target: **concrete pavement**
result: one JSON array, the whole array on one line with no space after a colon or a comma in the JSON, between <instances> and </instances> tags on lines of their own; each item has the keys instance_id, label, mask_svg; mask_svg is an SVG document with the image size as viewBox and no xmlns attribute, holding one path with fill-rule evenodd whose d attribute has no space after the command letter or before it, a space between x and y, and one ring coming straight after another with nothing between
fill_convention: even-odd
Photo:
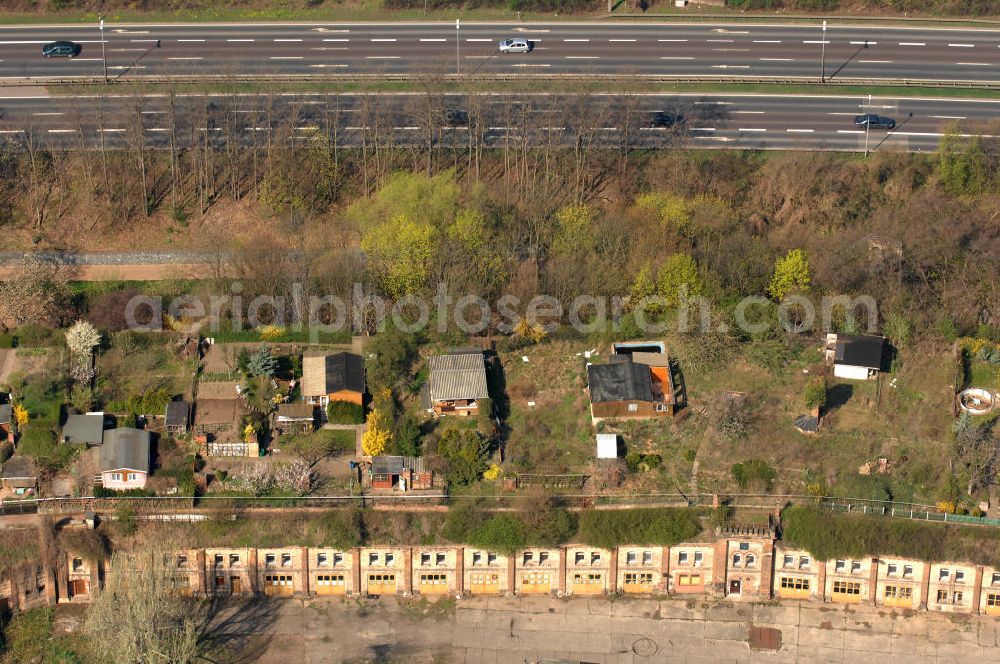
<instances>
[{"instance_id":1,"label":"concrete pavement","mask_svg":"<svg viewBox=\"0 0 1000 664\"><path fill-rule=\"evenodd\" d=\"M385 598L375 601L338 600L288 601L278 603L270 628L261 632L267 642L260 660L264 664L355 662L439 662L499 664L533 662L546 658L601 664L744 664L763 663L852 664L875 661L885 664L979 664L1000 659L1000 623L997 619L926 612L901 612L865 606L818 605L813 603L738 604L699 597L688 600L616 599L582 599L476 597L446 601L439 609L416 600ZM747 641L751 628L772 628L780 632L778 650L752 649Z\"/></svg>"},{"instance_id":2,"label":"concrete pavement","mask_svg":"<svg viewBox=\"0 0 1000 664\"><path fill-rule=\"evenodd\" d=\"M459 30L454 23L167 24L158 25L106 23L102 34L97 25L0 27L0 79L32 79L104 76L105 58L110 78L118 79L157 75L305 75L321 73L372 74L462 74L573 73L696 76L750 75L817 80L824 76L835 78L1000 81L1000 30L957 28L861 26L831 26L824 31L818 21L813 25L786 25L631 23L462 23ZM74 60L41 57L41 45L57 39L72 40L82 45L83 51ZM534 49L528 54L497 54L497 40L521 36L530 40Z\"/></svg>"},{"instance_id":3,"label":"concrete pavement","mask_svg":"<svg viewBox=\"0 0 1000 664\"><path fill-rule=\"evenodd\" d=\"M136 97L126 95L27 97L0 97L0 139L16 146L30 134L34 142L57 149L127 148L141 140L148 149L168 149L172 143L183 147L201 142L206 131L216 141L236 141L246 146L261 145L275 137L291 136L290 141L311 141L322 135L333 144L346 147L359 145L366 134L401 145L468 148L471 132L487 147L498 147L527 133L535 146L571 146L579 133L591 134L588 144L618 150L626 140L631 148L694 147L860 151L866 149L932 151L949 125L970 133L990 132L989 124L1000 117L1000 100L988 100L790 95L713 94L567 95L524 92L520 94L332 94L229 95L180 94L171 99L162 93ZM895 131L873 130L867 134L853 125L853 116L868 111L896 119Z\"/></svg>"}]
</instances>

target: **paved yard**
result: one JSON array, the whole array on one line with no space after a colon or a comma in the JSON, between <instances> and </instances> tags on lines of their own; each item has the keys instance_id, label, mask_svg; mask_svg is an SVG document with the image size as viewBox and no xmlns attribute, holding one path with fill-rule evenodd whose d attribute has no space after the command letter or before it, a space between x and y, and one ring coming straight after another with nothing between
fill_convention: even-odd
<instances>
[{"instance_id":1,"label":"paved yard","mask_svg":"<svg viewBox=\"0 0 1000 664\"><path fill-rule=\"evenodd\" d=\"M785 602L780 606L704 601L617 599L569 599L523 598L467 598L435 606L390 598L375 601L329 600L272 602L269 631L257 645L260 661L269 664L348 662L370 662L523 664L549 658L605 664L739 664L761 662L822 664L872 662L883 664L969 664L1000 660L1000 620L982 617L958 617L926 612L905 613L878 609ZM751 626L780 629L780 650L751 650L747 641Z\"/></svg>"}]
</instances>

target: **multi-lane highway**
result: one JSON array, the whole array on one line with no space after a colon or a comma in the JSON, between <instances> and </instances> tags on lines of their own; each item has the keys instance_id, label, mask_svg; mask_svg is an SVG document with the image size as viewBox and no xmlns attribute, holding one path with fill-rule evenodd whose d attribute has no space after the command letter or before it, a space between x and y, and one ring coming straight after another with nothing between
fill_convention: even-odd
<instances>
[{"instance_id":1,"label":"multi-lane highway","mask_svg":"<svg viewBox=\"0 0 1000 664\"><path fill-rule=\"evenodd\" d=\"M909 79L962 81L1000 81L1000 30L846 26L830 25L825 31L818 25L567 23L523 24L511 23L351 24L244 24L126 25L106 24L102 34L97 25L0 27L0 80L104 76L105 57L108 75L113 78L176 75L267 75L460 73L465 74L633 74L667 76L750 76L849 79ZM83 51L74 60L42 58L41 45L60 38L81 43ZM513 36L527 37L533 46L531 53L498 55L496 41Z\"/></svg>"},{"instance_id":2,"label":"multi-lane highway","mask_svg":"<svg viewBox=\"0 0 1000 664\"><path fill-rule=\"evenodd\" d=\"M666 146L856 151L886 149L910 151L934 151L943 133L952 125L965 134L993 135L1000 112L1000 101L908 98L718 94L568 95L546 94L427 95L423 94L286 94L270 95L159 95L56 96L0 98L0 140L15 147L27 140L56 149L120 148L140 143L153 149L198 144L206 138L261 146L273 140L309 141L321 136L339 146L358 146L363 138L398 145L468 147L472 141L495 148L526 137L531 145L572 145L584 134L587 144L607 148L654 148ZM867 111L895 118L897 129L865 131L854 126L853 115Z\"/></svg>"}]
</instances>

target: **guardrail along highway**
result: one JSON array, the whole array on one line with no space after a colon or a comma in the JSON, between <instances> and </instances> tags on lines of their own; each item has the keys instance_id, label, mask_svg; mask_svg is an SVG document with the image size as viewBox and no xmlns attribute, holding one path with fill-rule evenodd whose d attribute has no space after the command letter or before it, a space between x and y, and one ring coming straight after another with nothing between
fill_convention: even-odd
<instances>
[{"instance_id":1,"label":"guardrail along highway","mask_svg":"<svg viewBox=\"0 0 1000 664\"><path fill-rule=\"evenodd\" d=\"M103 78L105 58L110 79L173 75L305 75L321 73L381 74L448 74L575 73L697 76L744 75L805 78L910 79L961 81L1000 81L1000 30L887 27L798 25L599 23L520 24L512 23L456 23L104 25L103 33L97 25L2 27L0 31L0 78L6 82L52 78ZM73 40L83 48L76 58L43 58L41 46L55 40ZM498 54L497 41L512 37L528 38L533 51L522 54Z\"/></svg>"}]
</instances>

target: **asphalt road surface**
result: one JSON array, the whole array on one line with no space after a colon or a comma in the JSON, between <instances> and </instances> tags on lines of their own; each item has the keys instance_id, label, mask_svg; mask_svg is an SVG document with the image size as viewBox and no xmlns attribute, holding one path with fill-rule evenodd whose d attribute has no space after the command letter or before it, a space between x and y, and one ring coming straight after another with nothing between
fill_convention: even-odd
<instances>
[{"instance_id":1,"label":"asphalt road surface","mask_svg":"<svg viewBox=\"0 0 1000 664\"><path fill-rule=\"evenodd\" d=\"M190 95L104 96L0 97L0 141L12 147L23 146L28 137L39 145L60 149L124 148L141 142L151 148L200 144L207 134L213 141L263 145L269 140L310 141L322 136L344 147L360 145L362 138L406 146L467 147L473 135L494 148L525 139L536 147L573 145L581 135L587 145L608 148L636 148L695 147L856 151L874 150L933 151L949 126L967 134L994 135L1000 122L1000 101L872 97L688 94L611 95L503 94L301 94ZM895 131L855 128L853 116L867 111L896 119Z\"/></svg>"},{"instance_id":2,"label":"asphalt road surface","mask_svg":"<svg viewBox=\"0 0 1000 664\"><path fill-rule=\"evenodd\" d=\"M160 75L307 75L321 73L372 74L478 74L618 74L627 73L668 76L758 76L820 78L922 79L960 81L1000 81L1000 30L831 26L825 32L817 25L567 23L551 24L521 24L511 23L464 23L459 30L453 23L106 25L102 35L96 24L55 27L33 26L0 27L0 79L90 78L103 76L105 56L108 76L116 79ZM56 39L77 41L83 48L78 58L43 58L42 45ZM497 40L517 36L528 38L534 48L527 54L497 54Z\"/></svg>"}]
</instances>

